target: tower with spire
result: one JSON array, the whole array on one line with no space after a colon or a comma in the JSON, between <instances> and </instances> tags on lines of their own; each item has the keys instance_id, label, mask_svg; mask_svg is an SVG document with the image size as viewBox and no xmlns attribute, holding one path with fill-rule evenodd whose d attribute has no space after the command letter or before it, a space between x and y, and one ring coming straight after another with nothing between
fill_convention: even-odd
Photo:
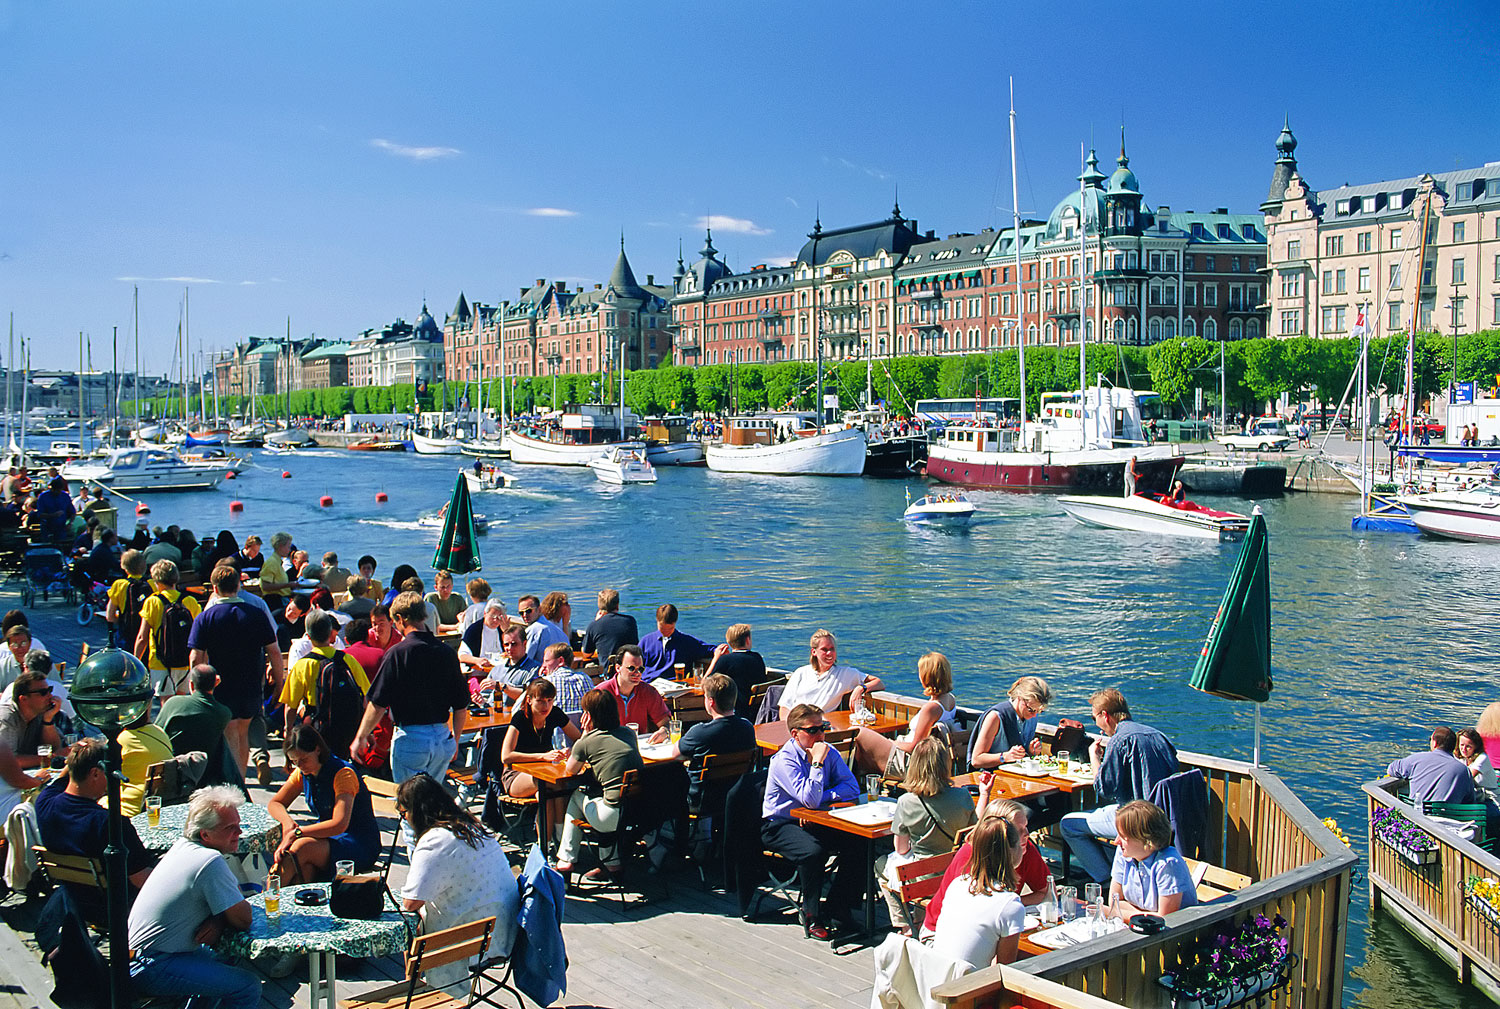
<instances>
[{"instance_id":1,"label":"tower with spire","mask_svg":"<svg viewBox=\"0 0 1500 1009\"><path fill-rule=\"evenodd\" d=\"M1287 190L1297 169L1297 164L1294 153L1297 146L1297 142L1290 128L1288 115L1284 120L1283 128L1276 142L1277 155L1267 198L1261 205L1261 210L1268 215L1274 215L1279 211Z\"/></svg>"}]
</instances>

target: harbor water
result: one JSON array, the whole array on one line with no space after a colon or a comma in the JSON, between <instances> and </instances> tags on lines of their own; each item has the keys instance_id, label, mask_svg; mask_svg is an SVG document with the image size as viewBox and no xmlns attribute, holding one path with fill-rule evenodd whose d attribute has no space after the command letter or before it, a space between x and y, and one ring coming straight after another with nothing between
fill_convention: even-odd
<instances>
[{"instance_id":1,"label":"harbor water","mask_svg":"<svg viewBox=\"0 0 1500 1009\"><path fill-rule=\"evenodd\" d=\"M519 593L569 592L578 628L591 619L596 590L613 585L646 631L657 603L672 602L681 610L680 628L713 643L733 621L753 624L755 647L775 666L804 663L810 632L827 627L838 636L840 660L882 677L890 689L917 695L916 658L931 649L952 660L960 701L987 707L1022 673L1044 676L1057 694L1048 715L1088 719L1088 695L1101 685L1121 686L1137 719L1161 728L1182 748L1249 760L1254 708L1197 693L1186 683L1237 555L1237 547L1081 527L1046 496L973 493L979 512L971 528L957 532L908 527L900 519L912 481L727 476L700 469L663 469L655 486L605 487L587 470L505 465L518 478L511 490L474 494L474 510L489 518L489 535L479 538L484 574L513 612ZM1394 534L1351 534L1352 497L1297 495L1261 502L1270 530L1275 690L1263 713L1262 757L1317 815L1334 818L1365 855L1363 784L1399 755L1424 748L1431 725L1471 726L1482 708L1500 695L1491 675L1500 611L1493 589L1500 549ZM347 568L364 552L379 558L378 578L409 562L428 580L438 530L416 525L448 499L463 459L318 450L292 455L264 455L216 492L149 496L151 525L176 523L199 534L288 531L315 558L333 548ZM1490 1005L1390 920L1369 921L1366 889L1357 883L1351 914L1346 1004L1370 1007ZM129 533L131 506L121 504L121 532ZM1249 503L1220 498L1218 505L1245 511Z\"/></svg>"}]
</instances>

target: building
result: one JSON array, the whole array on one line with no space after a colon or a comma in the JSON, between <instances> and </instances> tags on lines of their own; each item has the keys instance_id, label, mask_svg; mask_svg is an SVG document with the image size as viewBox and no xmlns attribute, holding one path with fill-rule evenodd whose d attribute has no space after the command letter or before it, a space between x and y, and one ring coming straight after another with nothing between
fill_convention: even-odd
<instances>
[{"instance_id":1,"label":"building","mask_svg":"<svg viewBox=\"0 0 1500 1009\"><path fill-rule=\"evenodd\" d=\"M277 364L282 341L250 336L248 341L237 344L233 351L227 352L214 362L214 379L221 396L271 395L276 393Z\"/></svg>"},{"instance_id":2,"label":"building","mask_svg":"<svg viewBox=\"0 0 1500 1009\"><path fill-rule=\"evenodd\" d=\"M1500 161L1473 168L1315 191L1300 175L1295 157L1297 142L1287 122L1278 138L1270 191L1262 208L1269 247L1267 274L1270 319L1276 334L1339 337L1349 335L1363 309L1375 335L1403 332L1414 324L1418 330L1458 333L1500 325ZM1426 214L1425 244L1421 223Z\"/></svg>"},{"instance_id":3,"label":"building","mask_svg":"<svg viewBox=\"0 0 1500 1009\"><path fill-rule=\"evenodd\" d=\"M300 372L297 389L320 389L350 385L348 360L349 345L341 343L321 343L303 352L300 356Z\"/></svg>"},{"instance_id":4,"label":"building","mask_svg":"<svg viewBox=\"0 0 1500 1009\"><path fill-rule=\"evenodd\" d=\"M362 339L370 339L368 385L387 386L399 383L416 384L439 381L444 377L444 335L424 303L415 325L399 319L379 330L366 330L354 343L359 344Z\"/></svg>"}]
</instances>

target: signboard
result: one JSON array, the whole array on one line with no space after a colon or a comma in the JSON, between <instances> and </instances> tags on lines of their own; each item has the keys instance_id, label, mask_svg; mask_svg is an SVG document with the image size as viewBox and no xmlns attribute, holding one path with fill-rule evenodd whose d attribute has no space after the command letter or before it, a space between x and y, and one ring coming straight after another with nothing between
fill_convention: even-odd
<instances>
[{"instance_id":1,"label":"signboard","mask_svg":"<svg viewBox=\"0 0 1500 1009\"><path fill-rule=\"evenodd\" d=\"M1471 381L1457 384L1452 387L1450 402L1454 404L1470 404L1474 403L1475 383Z\"/></svg>"}]
</instances>

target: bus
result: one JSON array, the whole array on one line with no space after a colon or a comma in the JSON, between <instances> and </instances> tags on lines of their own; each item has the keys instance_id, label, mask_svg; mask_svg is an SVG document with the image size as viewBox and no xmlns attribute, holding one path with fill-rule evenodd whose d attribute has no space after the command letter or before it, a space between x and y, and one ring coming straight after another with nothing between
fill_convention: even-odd
<instances>
[{"instance_id":1,"label":"bus","mask_svg":"<svg viewBox=\"0 0 1500 1009\"><path fill-rule=\"evenodd\" d=\"M984 397L963 397L965 398L919 399L914 406L915 418L925 424L942 426L958 420L1017 421L1020 414L1020 400L1016 398Z\"/></svg>"}]
</instances>

